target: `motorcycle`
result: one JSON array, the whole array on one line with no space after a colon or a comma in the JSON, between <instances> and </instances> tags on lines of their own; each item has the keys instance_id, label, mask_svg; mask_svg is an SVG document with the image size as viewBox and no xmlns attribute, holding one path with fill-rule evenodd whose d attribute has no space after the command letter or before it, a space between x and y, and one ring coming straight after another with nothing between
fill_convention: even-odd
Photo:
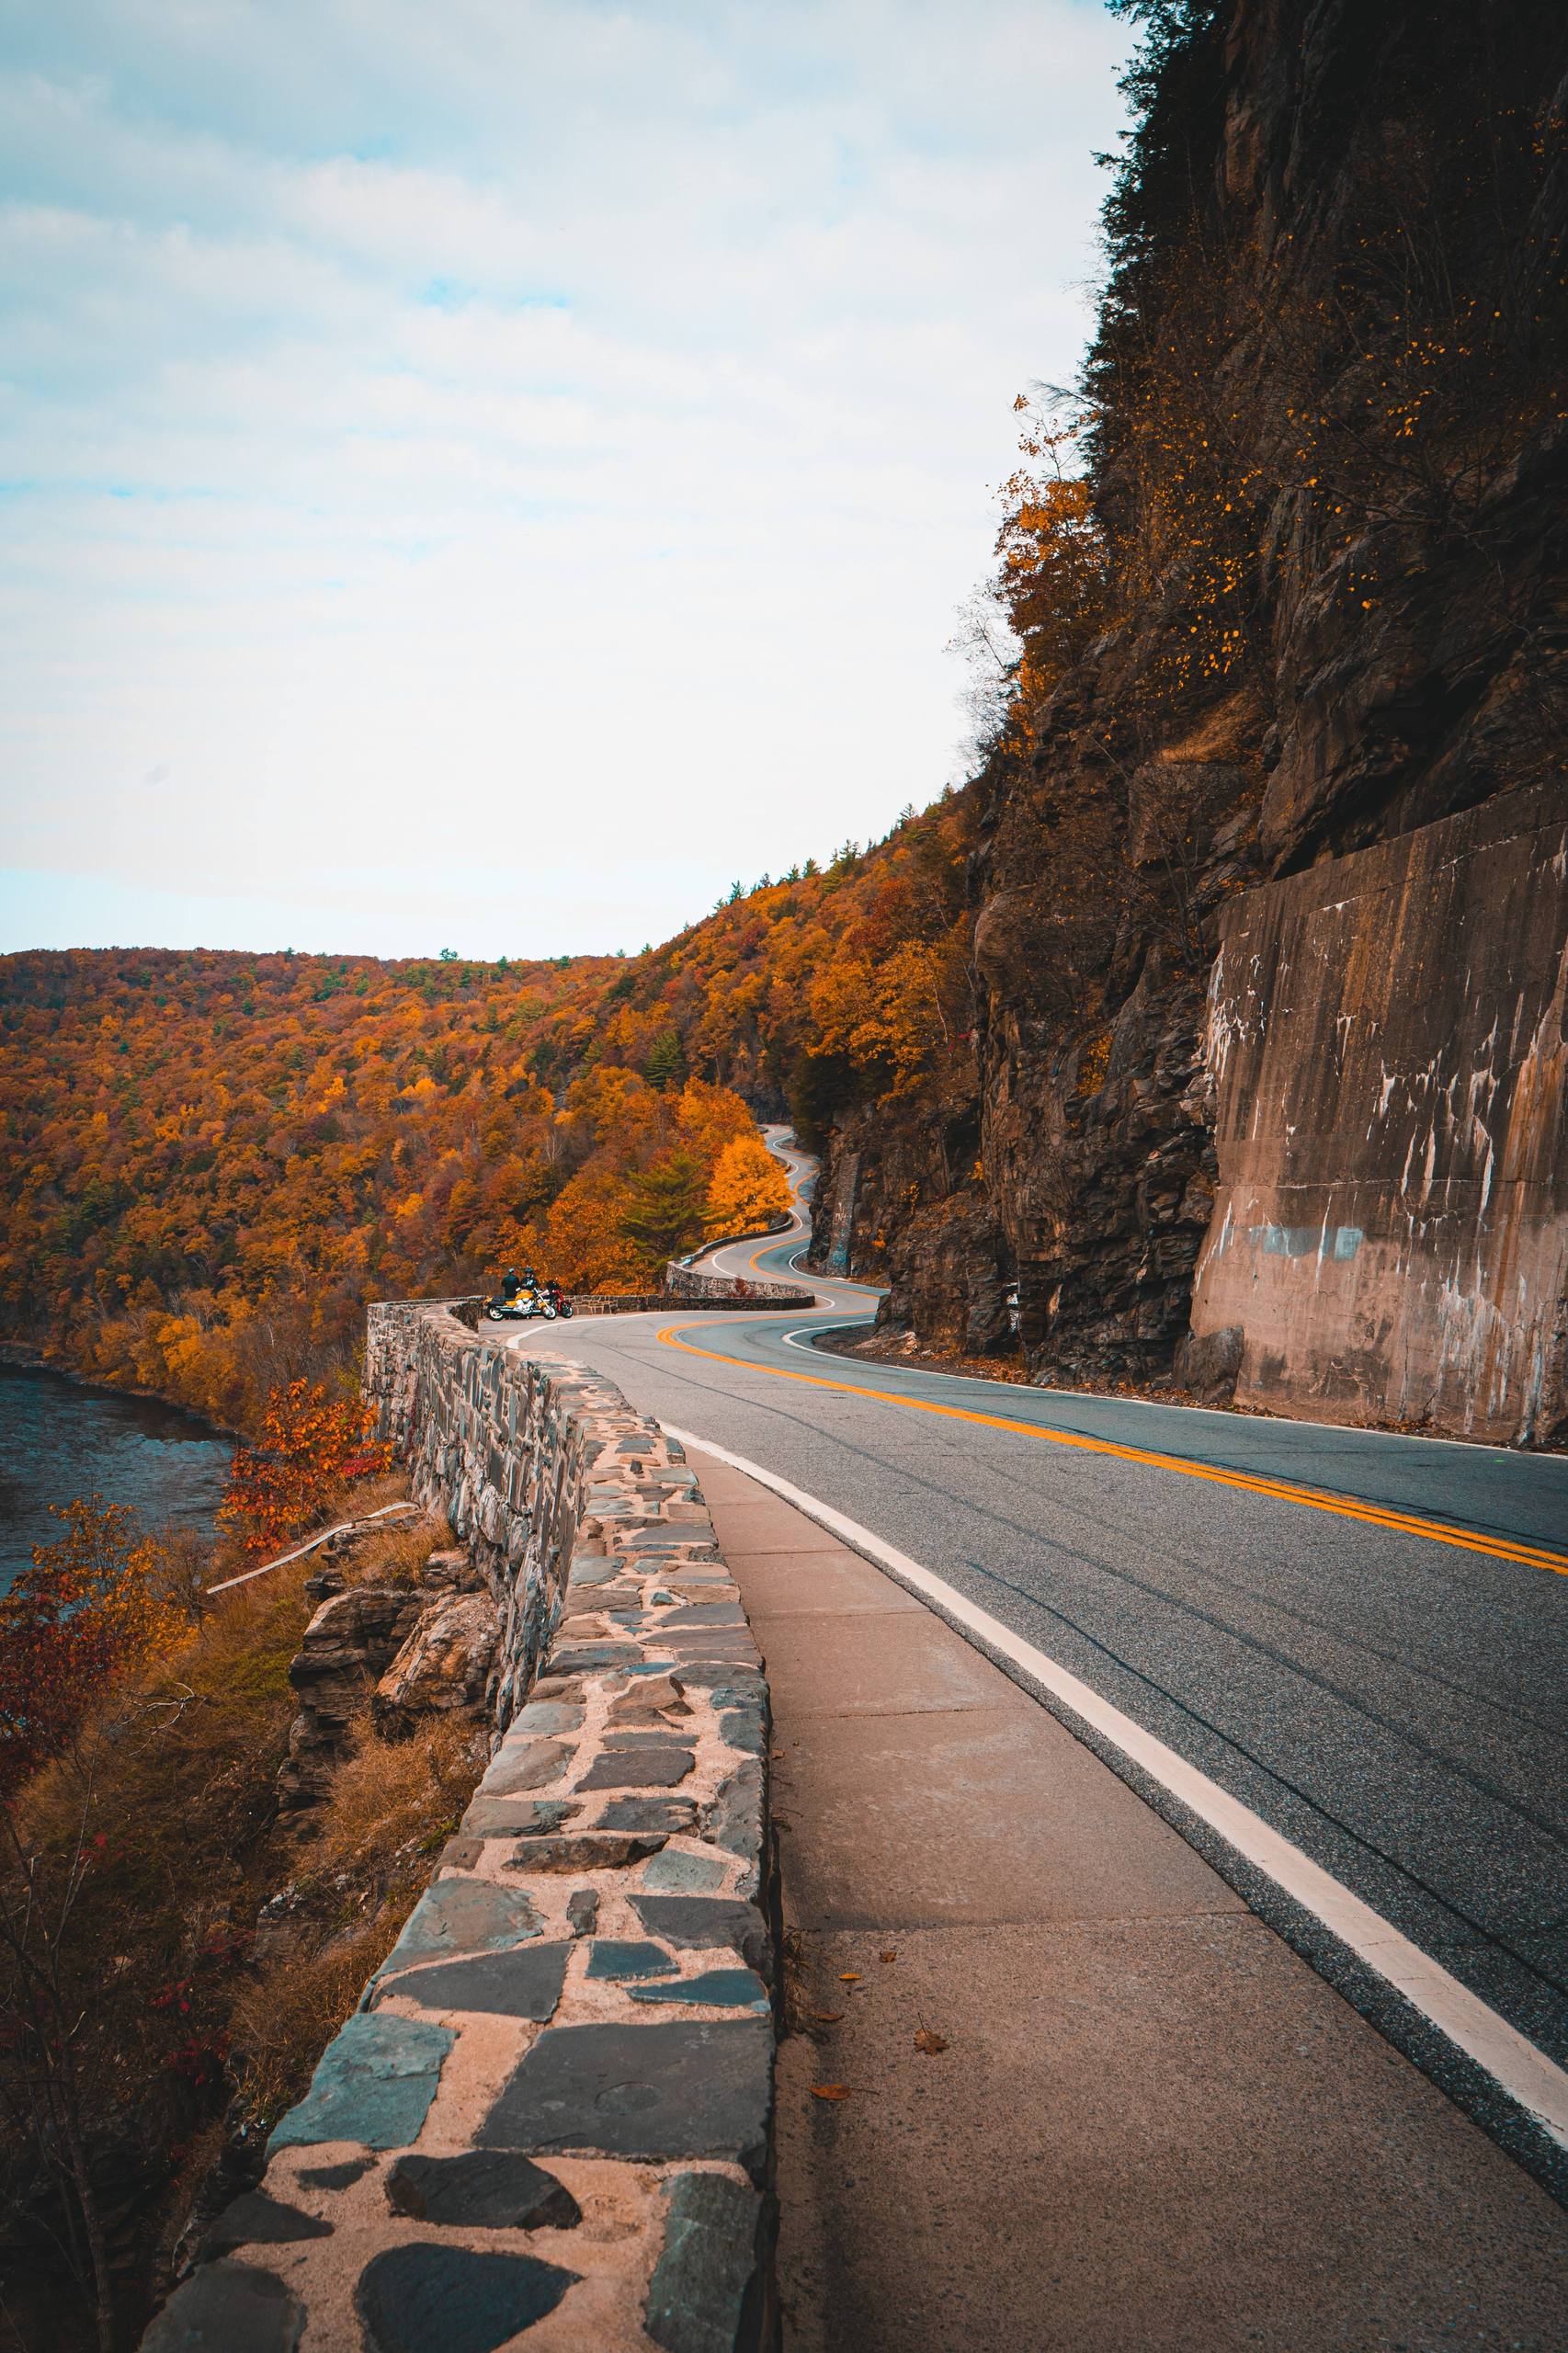
<instances>
[{"instance_id":1,"label":"motorcycle","mask_svg":"<svg viewBox=\"0 0 1568 2353\"><path fill-rule=\"evenodd\" d=\"M574 1315L573 1302L566 1297L558 1282L551 1280L528 1290L520 1290L510 1300L501 1297L487 1299L483 1312L490 1321L528 1321L539 1316L544 1320L569 1319Z\"/></svg>"},{"instance_id":2,"label":"motorcycle","mask_svg":"<svg viewBox=\"0 0 1568 2353\"><path fill-rule=\"evenodd\" d=\"M553 1321L558 1312L549 1296L546 1291L520 1291L510 1299L496 1297L486 1301L483 1313L488 1321L531 1321L536 1316Z\"/></svg>"}]
</instances>

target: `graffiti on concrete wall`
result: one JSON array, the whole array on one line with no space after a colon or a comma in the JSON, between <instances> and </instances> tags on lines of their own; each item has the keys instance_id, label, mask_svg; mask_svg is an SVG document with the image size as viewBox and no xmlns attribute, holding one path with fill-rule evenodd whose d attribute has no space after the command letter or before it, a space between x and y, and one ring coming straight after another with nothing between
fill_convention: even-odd
<instances>
[{"instance_id":1,"label":"graffiti on concrete wall","mask_svg":"<svg viewBox=\"0 0 1568 2353\"><path fill-rule=\"evenodd\" d=\"M1236 1395L1336 1419L1387 1418L1527 1443L1568 1429L1568 794L1545 786L1515 794L1240 896L1228 913L1210 993L1208 1054L1217 1090L1220 1188L1195 1286L1193 1333L1244 1335Z\"/></svg>"}]
</instances>

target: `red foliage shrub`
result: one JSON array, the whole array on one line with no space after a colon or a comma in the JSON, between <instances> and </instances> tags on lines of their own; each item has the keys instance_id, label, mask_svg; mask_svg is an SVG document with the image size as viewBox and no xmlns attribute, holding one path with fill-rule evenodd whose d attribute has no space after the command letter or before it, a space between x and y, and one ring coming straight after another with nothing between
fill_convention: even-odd
<instances>
[{"instance_id":1,"label":"red foliage shrub","mask_svg":"<svg viewBox=\"0 0 1568 2353\"><path fill-rule=\"evenodd\" d=\"M261 1553L276 1549L319 1517L335 1484L381 1474L392 1467L391 1449L367 1440L374 1414L358 1399L333 1396L324 1384L298 1380L273 1392L263 1417L261 1446L237 1449L218 1518L221 1525L236 1532L247 1552Z\"/></svg>"}]
</instances>

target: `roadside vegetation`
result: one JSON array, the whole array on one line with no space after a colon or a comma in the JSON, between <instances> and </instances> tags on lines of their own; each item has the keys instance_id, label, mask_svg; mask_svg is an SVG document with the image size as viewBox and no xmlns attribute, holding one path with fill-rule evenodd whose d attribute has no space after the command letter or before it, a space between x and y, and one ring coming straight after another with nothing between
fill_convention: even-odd
<instances>
[{"instance_id":1,"label":"roadside vegetation","mask_svg":"<svg viewBox=\"0 0 1568 2353\"><path fill-rule=\"evenodd\" d=\"M281 1814L278 1784L300 1702L288 1673L320 1595L321 1552L210 1597L205 1590L312 1526L359 1519L405 1491L364 1438L362 1413L324 1392L274 1401L269 1457L241 1453L215 1550L142 1533L120 1508L87 1497L61 1511L62 1532L0 1607L0 2341L62 2350L131 2345L162 2287L192 2202L217 2204L251 2177L272 2120L302 2092L320 2052L396 1937L482 1770L487 1744L472 1713L434 1716L395 1741L379 1736L367 1706L353 1716L318 1805ZM423 1521L364 1536L333 1557L333 1585L413 1584L447 1531Z\"/></svg>"}]
</instances>

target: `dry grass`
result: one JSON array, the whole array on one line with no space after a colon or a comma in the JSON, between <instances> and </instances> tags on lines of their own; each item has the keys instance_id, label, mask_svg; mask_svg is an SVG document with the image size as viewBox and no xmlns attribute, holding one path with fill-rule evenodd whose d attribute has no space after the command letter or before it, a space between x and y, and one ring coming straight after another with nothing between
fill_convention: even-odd
<instances>
[{"instance_id":1,"label":"dry grass","mask_svg":"<svg viewBox=\"0 0 1568 2353\"><path fill-rule=\"evenodd\" d=\"M127 1686L85 1727L75 1751L42 1772L15 1803L16 1829L50 1888L62 1885L80 1839L91 1859L64 1943L70 1984L86 2023L81 2053L88 2116L133 2130L148 2189L119 2247L128 2323L143 2313L160 2246L168 2245L222 2135L222 2112L236 2086L251 2118L267 2122L303 2089L319 2054L395 1938L482 1770L487 1744L470 1721L439 1720L396 1746L380 1743L366 1716L323 1804L300 1826L278 1822L276 1783L298 1702L287 1673L315 1604L303 1587L326 1559L317 1553L223 1596L176 1653ZM348 1580L411 1581L427 1554L451 1541L445 1526L426 1521L369 1539L331 1563ZM288 1939L258 1960L251 1947L258 1908L285 1884L297 1894ZM335 1518L397 1497L399 1481L356 1488ZM7 1998L7 1965L0 1960L0 2010ZM67 2290L41 2290L62 2310Z\"/></svg>"},{"instance_id":2,"label":"dry grass","mask_svg":"<svg viewBox=\"0 0 1568 2353\"><path fill-rule=\"evenodd\" d=\"M439 1720L392 1746L377 1740L366 1717L357 1729L356 1747L337 1769L325 1803L312 1815L308 1866L293 1878L295 1904L287 1949L239 1995L233 2018L246 2101L256 2120L268 2123L303 2093L324 2045L355 2006L366 1980L384 1959L428 1880L433 1858L454 1830L486 1760L488 1741L471 1721Z\"/></svg>"},{"instance_id":3,"label":"dry grass","mask_svg":"<svg viewBox=\"0 0 1568 2353\"><path fill-rule=\"evenodd\" d=\"M451 1547L456 1541L444 1519L423 1518L358 1540L350 1552L332 1564L340 1567L348 1582L413 1583L430 1552ZM313 1566L324 1565L325 1554L316 1557Z\"/></svg>"},{"instance_id":4,"label":"dry grass","mask_svg":"<svg viewBox=\"0 0 1568 2353\"><path fill-rule=\"evenodd\" d=\"M363 1872L381 1867L412 1840L429 1852L450 1834L468 1802L488 1745L471 1721L438 1718L407 1740L389 1745L375 1738L367 1721L358 1728L354 1750L337 1769L328 1801L316 1818L320 1829L311 1855L316 1873Z\"/></svg>"},{"instance_id":5,"label":"dry grass","mask_svg":"<svg viewBox=\"0 0 1568 2353\"><path fill-rule=\"evenodd\" d=\"M242 1994L234 2007L233 2023L247 2107L258 2125L267 2127L303 2094L321 2052L357 2005L365 1984L394 1943L399 1926L378 1921L315 1953L298 1957L268 1970L259 1985Z\"/></svg>"}]
</instances>

